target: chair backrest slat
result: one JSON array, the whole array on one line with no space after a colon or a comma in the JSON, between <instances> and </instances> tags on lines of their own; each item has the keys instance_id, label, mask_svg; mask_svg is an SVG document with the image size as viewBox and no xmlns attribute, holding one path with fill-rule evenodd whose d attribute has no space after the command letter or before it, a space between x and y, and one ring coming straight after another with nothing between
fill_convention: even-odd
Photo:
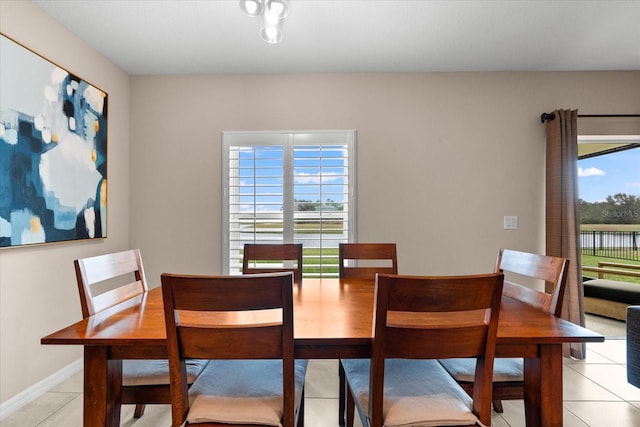
<instances>
[{"instance_id":1,"label":"chair backrest slat","mask_svg":"<svg viewBox=\"0 0 640 427\"><path fill-rule=\"evenodd\" d=\"M145 291L141 281L136 281L124 285L117 288L92 297L90 313L86 316L98 313L112 306L142 294Z\"/></svg>"},{"instance_id":2,"label":"chair backrest slat","mask_svg":"<svg viewBox=\"0 0 640 427\"><path fill-rule=\"evenodd\" d=\"M339 274L341 278L368 278L373 279L376 273L398 274L396 243L339 243Z\"/></svg>"}]
</instances>

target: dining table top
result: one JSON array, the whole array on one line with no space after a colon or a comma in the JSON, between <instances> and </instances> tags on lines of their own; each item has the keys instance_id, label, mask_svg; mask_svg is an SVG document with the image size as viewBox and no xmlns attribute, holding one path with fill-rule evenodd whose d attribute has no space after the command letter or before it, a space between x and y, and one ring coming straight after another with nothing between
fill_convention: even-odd
<instances>
[{"instance_id":1,"label":"dining table top","mask_svg":"<svg viewBox=\"0 0 640 427\"><path fill-rule=\"evenodd\" d=\"M372 280L325 278L319 279L305 278L300 286L294 285L294 337L296 349L296 356L312 358L355 357L366 357L369 350L373 331L374 284ZM132 346L153 347L161 356L166 345L166 338L161 287L156 287L139 296L70 325L41 339L41 344L100 346ZM579 342L600 342L605 340L602 335L508 297L503 297L497 335L497 355L508 357L499 349L511 346ZM344 349L335 349L336 355L330 350L334 347L349 346L353 352L346 354Z\"/></svg>"}]
</instances>

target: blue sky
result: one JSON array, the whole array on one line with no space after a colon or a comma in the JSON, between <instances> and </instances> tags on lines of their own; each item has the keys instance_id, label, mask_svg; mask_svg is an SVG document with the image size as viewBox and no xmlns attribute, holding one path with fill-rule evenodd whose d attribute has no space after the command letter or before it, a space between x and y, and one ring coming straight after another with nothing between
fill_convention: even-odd
<instances>
[{"instance_id":1,"label":"blue sky","mask_svg":"<svg viewBox=\"0 0 640 427\"><path fill-rule=\"evenodd\" d=\"M613 195L617 193L623 193L640 197L640 147L611 154L599 156L578 161L579 187L580 198L591 203L605 200L608 195Z\"/></svg>"}]
</instances>

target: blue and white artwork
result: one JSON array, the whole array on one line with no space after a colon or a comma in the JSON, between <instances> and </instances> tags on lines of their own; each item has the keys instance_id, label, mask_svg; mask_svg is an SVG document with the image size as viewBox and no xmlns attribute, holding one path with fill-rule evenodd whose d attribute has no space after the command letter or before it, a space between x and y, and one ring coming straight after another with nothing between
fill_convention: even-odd
<instances>
[{"instance_id":1,"label":"blue and white artwork","mask_svg":"<svg viewBox=\"0 0 640 427\"><path fill-rule=\"evenodd\" d=\"M0 247L8 247L83 239L104 238L107 234L107 113L108 95L101 90L40 56L4 35L0 35Z\"/></svg>"}]
</instances>

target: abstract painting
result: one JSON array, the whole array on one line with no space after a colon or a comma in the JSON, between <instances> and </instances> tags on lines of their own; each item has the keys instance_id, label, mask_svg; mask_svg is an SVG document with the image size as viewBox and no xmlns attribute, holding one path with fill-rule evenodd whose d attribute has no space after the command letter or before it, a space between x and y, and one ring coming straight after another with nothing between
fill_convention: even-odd
<instances>
[{"instance_id":1,"label":"abstract painting","mask_svg":"<svg viewBox=\"0 0 640 427\"><path fill-rule=\"evenodd\" d=\"M107 113L108 97L106 93L6 36L0 34L0 248L84 239L104 238L107 234Z\"/></svg>"}]
</instances>

